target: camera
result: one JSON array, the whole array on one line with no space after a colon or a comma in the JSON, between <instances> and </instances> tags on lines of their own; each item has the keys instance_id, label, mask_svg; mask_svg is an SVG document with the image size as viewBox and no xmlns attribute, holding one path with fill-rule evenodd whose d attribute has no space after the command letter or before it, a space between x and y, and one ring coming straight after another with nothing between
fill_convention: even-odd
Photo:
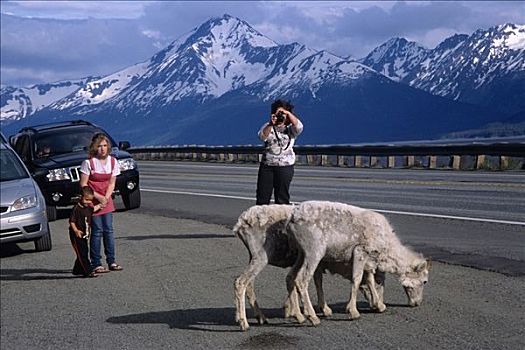
<instances>
[{"instance_id":1,"label":"camera","mask_svg":"<svg viewBox=\"0 0 525 350\"><path fill-rule=\"evenodd\" d=\"M276 113L276 123L279 124L283 123L286 119L286 114L284 112L280 111Z\"/></svg>"}]
</instances>

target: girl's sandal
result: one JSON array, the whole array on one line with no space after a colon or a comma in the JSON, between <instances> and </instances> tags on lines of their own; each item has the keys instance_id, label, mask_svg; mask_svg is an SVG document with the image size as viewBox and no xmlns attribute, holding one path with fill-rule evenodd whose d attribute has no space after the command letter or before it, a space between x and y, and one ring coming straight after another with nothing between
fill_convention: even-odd
<instances>
[{"instance_id":1,"label":"girl's sandal","mask_svg":"<svg viewBox=\"0 0 525 350\"><path fill-rule=\"evenodd\" d=\"M106 273L110 271L111 270L109 270L102 266L100 266L96 267L93 271L93 273L97 274L102 273Z\"/></svg>"},{"instance_id":2,"label":"girl's sandal","mask_svg":"<svg viewBox=\"0 0 525 350\"><path fill-rule=\"evenodd\" d=\"M116 263L111 263L113 264L109 265L109 270L114 271L119 271L123 270L122 266L121 266Z\"/></svg>"}]
</instances>

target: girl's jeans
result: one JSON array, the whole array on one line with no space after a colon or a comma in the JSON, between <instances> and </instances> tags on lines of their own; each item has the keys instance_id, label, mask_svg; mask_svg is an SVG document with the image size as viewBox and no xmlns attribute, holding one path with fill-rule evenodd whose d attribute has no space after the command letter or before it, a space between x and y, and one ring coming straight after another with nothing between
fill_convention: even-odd
<instances>
[{"instance_id":1,"label":"girl's jeans","mask_svg":"<svg viewBox=\"0 0 525 350\"><path fill-rule=\"evenodd\" d=\"M90 244L90 257L93 268L101 266L101 239L103 240L106 259L107 264L110 265L115 262L115 245L112 221L112 212L92 217L92 226Z\"/></svg>"}]
</instances>

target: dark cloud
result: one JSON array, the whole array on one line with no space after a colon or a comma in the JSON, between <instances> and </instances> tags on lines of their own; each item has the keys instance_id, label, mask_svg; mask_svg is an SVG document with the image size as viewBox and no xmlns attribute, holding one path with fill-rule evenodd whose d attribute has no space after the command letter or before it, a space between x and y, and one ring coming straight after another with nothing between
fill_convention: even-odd
<instances>
[{"instance_id":1,"label":"dark cloud","mask_svg":"<svg viewBox=\"0 0 525 350\"><path fill-rule=\"evenodd\" d=\"M318 25L314 32L325 37L339 38L338 42L346 42L346 46L336 45L332 47L340 54L348 53L357 56L365 56L371 49L393 37L402 37L415 38L422 37L427 32L441 28L451 28L458 29L463 18L469 16L471 10L458 3L446 2L444 3L430 3L418 6L401 3L397 3L389 10L375 6L359 11L349 8L344 10L341 15L329 26ZM421 44L429 44L422 42Z\"/></svg>"},{"instance_id":2,"label":"dark cloud","mask_svg":"<svg viewBox=\"0 0 525 350\"><path fill-rule=\"evenodd\" d=\"M1 48L2 82L16 82L18 78L13 73L25 69L49 71L56 70L58 79L72 79L87 75L97 75L108 74L135 63L146 60L157 50L153 45L152 40L141 33L135 21L131 20L105 20L101 19L71 20L29 19L10 16L2 14ZM67 76L63 72L83 72L78 76Z\"/></svg>"}]
</instances>

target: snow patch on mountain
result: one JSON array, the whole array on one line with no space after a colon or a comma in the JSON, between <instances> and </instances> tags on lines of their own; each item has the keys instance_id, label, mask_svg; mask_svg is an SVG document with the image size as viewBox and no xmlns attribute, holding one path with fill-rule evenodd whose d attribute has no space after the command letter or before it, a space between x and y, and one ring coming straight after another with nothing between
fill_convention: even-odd
<instances>
[{"instance_id":1,"label":"snow patch on mountain","mask_svg":"<svg viewBox=\"0 0 525 350\"><path fill-rule=\"evenodd\" d=\"M502 45L507 47L510 49L516 50L525 49L525 25L513 25L507 24L500 27L500 31L506 34L506 37L499 39L494 41L494 46L500 46Z\"/></svg>"},{"instance_id":2,"label":"snow patch on mountain","mask_svg":"<svg viewBox=\"0 0 525 350\"><path fill-rule=\"evenodd\" d=\"M66 98L50 105L50 107L58 110L62 110L75 107L100 104L116 96L129 86L135 80L141 77L147 69L147 63L139 63L103 78L88 82L85 86Z\"/></svg>"},{"instance_id":3,"label":"snow patch on mountain","mask_svg":"<svg viewBox=\"0 0 525 350\"><path fill-rule=\"evenodd\" d=\"M23 119L27 117L76 91L87 83L98 78L90 77L69 81L62 81L44 84L38 84L22 88L7 86L2 86L0 94L1 99L0 122L7 123L17 120Z\"/></svg>"},{"instance_id":4,"label":"snow patch on mountain","mask_svg":"<svg viewBox=\"0 0 525 350\"><path fill-rule=\"evenodd\" d=\"M456 34L446 39L433 49L426 49L414 43L401 38L391 39L375 49L363 60L364 64L369 66L393 80L405 83L413 87L444 97L471 103L492 103L489 97L497 99L498 93L489 90L500 89L507 84L502 81L509 80L522 79L525 69L525 25L504 24L487 29L480 29L470 35L462 34Z\"/></svg>"},{"instance_id":5,"label":"snow patch on mountain","mask_svg":"<svg viewBox=\"0 0 525 350\"><path fill-rule=\"evenodd\" d=\"M428 55L429 50L421 46L414 42L410 42L403 38L394 38L389 40L372 51L362 62L364 64L372 68L395 81L401 81Z\"/></svg>"}]
</instances>

